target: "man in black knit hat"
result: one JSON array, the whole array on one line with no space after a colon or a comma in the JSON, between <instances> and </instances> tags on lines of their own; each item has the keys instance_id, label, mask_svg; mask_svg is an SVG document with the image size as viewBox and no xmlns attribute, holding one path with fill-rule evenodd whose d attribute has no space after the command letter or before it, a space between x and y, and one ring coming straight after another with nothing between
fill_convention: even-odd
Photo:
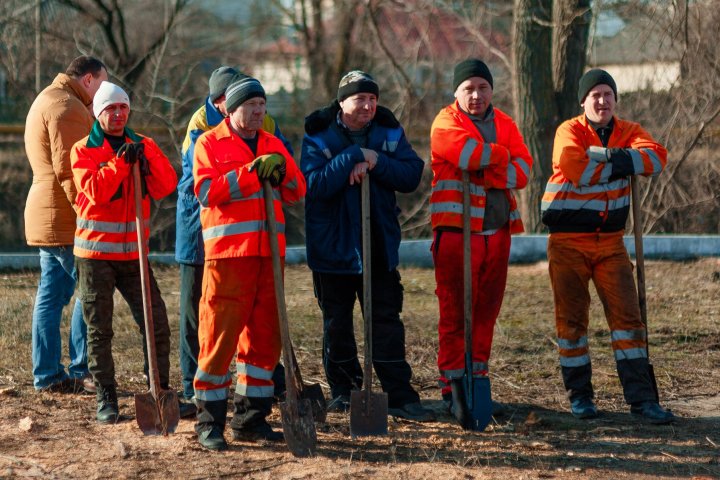
<instances>
[{"instance_id":1,"label":"man in black knit hat","mask_svg":"<svg viewBox=\"0 0 720 480\"><path fill-rule=\"evenodd\" d=\"M419 184L424 164L407 141L403 129L390 111L378 104L379 86L369 74L355 69L340 79L337 98L330 106L314 112L306 118L301 164L308 186L306 201L306 239L308 264L312 271L316 297L324 317L323 362L332 397L328 411L348 411L351 390L360 389L363 375L358 359L353 327L353 309L357 298L362 299L361 183L367 174L371 178L372 277L373 303L372 320L373 364L384 391L388 393L389 414L420 421L434 420L434 414L421 406L417 392L410 385L411 369L405 358L404 326L400 318L403 297L399 274L397 270L400 233L395 192L412 193Z\"/></svg>"},{"instance_id":2,"label":"man in black knit hat","mask_svg":"<svg viewBox=\"0 0 720 480\"><path fill-rule=\"evenodd\" d=\"M579 83L578 100L585 113L562 123L556 133L552 159L553 173L548 182L542 202L542 219L549 229L548 249L549 271L554 297L557 338L563 382L571 404L571 415L583 419L595 418L599 413L593 401L594 393L591 381L591 365L587 332L590 301L589 284L592 279L602 304L610 330L617 371L627 403L631 405L631 412L649 423L662 424L673 422L674 415L660 406L648 365L646 327L641 317L638 298L633 276L633 267L623 242L624 230L630 207L630 177L634 175L657 176L667 163L667 150L638 124L615 117L617 89L614 79L605 70L593 69L584 74Z\"/></svg>"}]
</instances>

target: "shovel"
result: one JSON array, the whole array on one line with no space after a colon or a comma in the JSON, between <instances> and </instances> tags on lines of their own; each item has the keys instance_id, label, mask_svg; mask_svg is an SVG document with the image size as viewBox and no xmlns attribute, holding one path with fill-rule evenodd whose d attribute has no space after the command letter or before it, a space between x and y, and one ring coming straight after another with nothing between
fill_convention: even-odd
<instances>
[{"instance_id":1,"label":"shovel","mask_svg":"<svg viewBox=\"0 0 720 480\"><path fill-rule=\"evenodd\" d=\"M653 365L650 363L647 312L644 260L642 229L642 218L637 181L635 177L631 175L630 182L631 188L633 224L635 249L636 264L637 286L641 319L644 325L646 340L646 352L648 359L648 374L651 380L655 401L659 403L659 396L656 378Z\"/></svg>"},{"instance_id":2,"label":"shovel","mask_svg":"<svg viewBox=\"0 0 720 480\"><path fill-rule=\"evenodd\" d=\"M305 384L302 379L301 372L297 361L292 343L290 343L290 350L294 365L294 372L300 399L307 399L311 405L314 421L317 423L325 423L327 416L327 407L326 400L321 387L318 383L309 384Z\"/></svg>"},{"instance_id":3,"label":"shovel","mask_svg":"<svg viewBox=\"0 0 720 480\"><path fill-rule=\"evenodd\" d=\"M351 394L350 411L350 432L352 436L386 435L388 431L388 399L386 393L372 393L372 318L371 281L371 243L370 220L370 176L366 174L361 183L362 240L363 252L363 308L364 330L364 354L363 387L361 391L353 390Z\"/></svg>"},{"instance_id":4,"label":"shovel","mask_svg":"<svg viewBox=\"0 0 720 480\"><path fill-rule=\"evenodd\" d=\"M299 388L295 381L294 373L297 367L292 350L284 292L283 275L280 257L277 229L274 207L274 198L272 186L268 180L262 180L263 191L272 261L275 294L276 298L284 364L285 365L286 395L285 401L279 404L284 437L290 451L295 457L306 457L314 455L317 442L311 401L299 398Z\"/></svg>"},{"instance_id":5,"label":"shovel","mask_svg":"<svg viewBox=\"0 0 720 480\"><path fill-rule=\"evenodd\" d=\"M138 246L143 299L143 308L149 370L150 392L135 394L136 420L140 428L145 435L167 435L175 431L180 419L179 408L179 402L175 391L161 389L157 361L151 300L147 245L145 235L145 225L142 206L142 183L140 173L139 161L135 161L132 167Z\"/></svg>"},{"instance_id":6,"label":"shovel","mask_svg":"<svg viewBox=\"0 0 720 480\"><path fill-rule=\"evenodd\" d=\"M490 383L488 376L474 376L473 371L472 344L472 285L471 240L470 186L469 175L468 171L462 171L463 191L463 275L464 297L464 329L465 351L465 370L462 379L451 380L453 407L453 414L465 430L483 431L490 422L492 417L492 407Z\"/></svg>"}]
</instances>

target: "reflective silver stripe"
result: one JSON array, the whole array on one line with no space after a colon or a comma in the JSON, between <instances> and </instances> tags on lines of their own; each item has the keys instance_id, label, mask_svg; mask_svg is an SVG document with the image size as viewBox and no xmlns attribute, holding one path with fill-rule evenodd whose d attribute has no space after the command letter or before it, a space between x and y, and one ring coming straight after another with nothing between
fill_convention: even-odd
<instances>
[{"instance_id":1,"label":"reflective silver stripe","mask_svg":"<svg viewBox=\"0 0 720 480\"><path fill-rule=\"evenodd\" d=\"M397 149L398 141L384 141L382 149L388 152L393 152Z\"/></svg>"},{"instance_id":2,"label":"reflective silver stripe","mask_svg":"<svg viewBox=\"0 0 720 480\"><path fill-rule=\"evenodd\" d=\"M458 161L458 165L460 169L467 170L469 163L470 158L479 142L469 137L462 149Z\"/></svg>"},{"instance_id":3,"label":"reflective silver stripe","mask_svg":"<svg viewBox=\"0 0 720 480\"><path fill-rule=\"evenodd\" d=\"M656 152L650 149L641 149L641 151L646 153L649 157L652 163L653 167L652 174L659 174L662 170L662 164Z\"/></svg>"},{"instance_id":4,"label":"reflective silver stripe","mask_svg":"<svg viewBox=\"0 0 720 480\"><path fill-rule=\"evenodd\" d=\"M74 237L74 245L79 248L91 251L103 253L125 253L136 252L138 248L137 242L126 242L122 243L110 242L92 241L78 237Z\"/></svg>"},{"instance_id":5,"label":"reflective silver stripe","mask_svg":"<svg viewBox=\"0 0 720 480\"><path fill-rule=\"evenodd\" d=\"M325 148L322 150L325 155L327 159L331 159L332 157L332 156L331 152L329 148Z\"/></svg>"},{"instance_id":6,"label":"reflective silver stripe","mask_svg":"<svg viewBox=\"0 0 720 480\"><path fill-rule=\"evenodd\" d=\"M580 186L585 186L589 185L598 163L590 161L587 166L583 172L579 181Z\"/></svg>"},{"instance_id":7,"label":"reflective silver stripe","mask_svg":"<svg viewBox=\"0 0 720 480\"><path fill-rule=\"evenodd\" d=\"M231 382L232 378L230 372L222 376L210 374L204 371L198 367L196 371L195 377L199 380L210 384L217 385L222 385Z\"/></svg>"},{"instance_id":8,"label":"reflective silver stripe","mask_svg":"<svg viewBox=\"0 0 720 480\"><path fill-rule=\"evenodd\" d=\"M435 203L431 203L430 208L431 214L436 213L451 213L462 214L463 210L463 206L462 203L454 202L437 202ZM478 207L471 207L471 217L476 218L484 218L484 208Z\"/></svg>"},{"instance_id":9,"label":"reflective silver stripe","mask_svg":"<svg viewBox=\"0 0 720 480\"><path fill-rule=\"evenodd\" d=\"M592 146L587 149L586 153L591 161L599 163L607 163L607 149L604 147L596 146Z\"/></svg>"},{"instance_id":10,"label":"reflective silver stripe","mask_svg":"<svg viewBox=\"0 0 720 480\"><path fill-rule=\"evenodd\" d=\"M510 210L509 216L510 220L517 220L521 218L520 212L517 210L512 210L511 212Z\"/></svg>"},{"instance_id":11,"label":"reflective silver stripe","mask_svg":"<svg viewBox=\"0 0 720 480\"><path fill-rule=\"evenodd\" d=\"M234 169L225 175L227 179L229 185L230 197L234 200L238 200L243 198L241 193L240 188L238 181L237 173Z\"/></svg>"},{"instance_id":12,"label":"reflective silver stripe","mask_svg":"<svg viewBox=\"0 0 720 480\"><path fill-rule=\"evenodd\" d=\"M634 173L639 174L645 173L645 169L643 159L641 154L638 150L634 149L626 149L632 158L633 166Z\"/></svg>"},{"instance_id":13,"label":"reflective silver stripe","mask_svg":"<svg viewBox=\"0 0 720 480\"><path fill-rule=\"evenodd\" d=\"M612 171L612 164L610 163L606 163L602 170L599 181L601 183L607 183L611 175Z\"/></svg>"},{"instance_id":14,"label":"reflective silver stripe","mask_svg":"<svg viewBox=\"0 0 720 480\"><path fill-rule=\"evenodd\" d=\"M557 340L558 347L562 349L575 349L589 346L588 345L588 341L587 336L583 336L575 340L570 340L559 338Z\"/></svg>"},{"instance_id":15,"label":"reflective silver stripe","mask_svg":"<svg viewBox=\"0 0 720 480\"><path fill-rule=\"evenodd\" d=\"M525 159L524 159L520 157L517 157L512 160L518 165L519 165L525 176L528 177L530 173L530 167L528 163L526 163Z\"/></svg>"},{"instance_id":16,"label":"reflective silver stripe","mask_svg":"<svg viewBox=\"0 0 720 480\"><path fill-rule=\"evenodd\" d=\"M219 389L203 390L196 388L194 392L196 399L204 401L213 401L226 400L228 397L228 389L224 387Z\"/></svg>"},{"instance_id":17,"label":"reflective silver stripe","mask_svg":"<svg viewBox=\"0 0 720 480\"><path fill-rule=\"evenodd\" d=\"M103 233L119 233L136 232L136 222L112 222L102 221L83 219L78 217L76 221L77 227Z\"/></svg>"},{"instance_id":18,"label":"reflective silver stripe","mask_svg":"<svg viewBox=\"0 0 720 480\"><path fill-rule=\"evenodd\" d=\"M514 165L510 163L507 168L507 179L506 188L511 189L516 188L517 184L517 174L516 169Z\"/></svg>"},{"instance_id":19,"label":"reflective silver stripe","mask_svg":"<svg viewBox=\"0 0 720 480\"><path fill-rule=\"evenodd\" d=\"M472 365L473 372L478 371L487 371L488 369L488 363L484 362L473 362Z\"/></svg>"},{"instance_id":20,"label":"reflective silver stripe","mask_svg":"<svg viewBox=\"0 0 720 480\"><path fill-rule=\"evenodd\" d=\"M204 229L202 232L204 242L214 238L255 232L266 231L266 225L264 221L247 221L221 225ZM285 229L285 223L276 222L278 233L284 233Z\"/></svg>"},{"instance_id":21,"label":"reflective silver stripe","mask_svg":"<svg viewBox=\"0 0 720 480\"><path fill-rule=\"evenodd\" d=\"M236 394L245 396L250 397L257 397L268 398L273 397L274 393L274 386L252 386L240 383L238 383L235 390Z\"/></svg>"},{"instance_id":22,"label":"reflective silver stripe","mask_svg":"<svg viewBox=\"0 0 720 480\"><path fill-rule=\"evenodd\" d=\"M568 183L561 184L549 183L546 186L545 192L548 193L556 193L562 191L566 191L568 190L567 185L572 185Z\"/></svg>"},{"instance_id":23,"label":"reflective silver stripe","mask_svg":"<svg viewBox=\"0 0 720 480\"><path fill-rule=\"evenodd\" d=\"M466 370L462 369L456 369L452 370L446 370L441 373L449 380L457 379L462 378Z\"/></svg>"},{"instance_id":24,"label":"reflective silver stripe","mask_svg":"<svg viewBox=\"0 0 720 480\"><path fill-rule=\"evenodd\" d=\"M576 200L566 199L564 200L556 199L550 202L542 201L542 208L546 210L549 209L560 210L564 209L569 210L575 210L586 209L596 211L605 211L606 206L606 202L602 200Z\"/></svg>"},{"instance_id":25,"label":"reflective silver stripe","mask_svg":"<svg viewBox=\"0 0 720 480\"><path fill-rule=\"evenodd\" d=\"M490 144L484 142L483 146L480 164L480 168L486 168L490 163L492 151L492 148Z\"/></svg>"},{"instance_id":26,"label":"reflective silver stripe","mask_svg":"<svg viewBox=\"0 0 720 480\"><path fill-rule=\"evenodd\" d=\"M262 368L244 363L236 363L236 371L238 375L243 374L249 377L257 379L266 380L272 380L273 371L271 370L262 369Z\"/></svg>"},{"instance_id":27,"label":"reflective silver stripe","mask_svg":"<svg viewBox=\"0 0 720 480\"><path fill-rule=\"evenodd\" d=\"M202 182L200 186L198 198L200 204L205 207L208 207L208 197L211 181L208 179Z\"/></svg>"},{"instance_id":28,"label":"reflective silver stripe","mask_svg":"<svg viewBox=\"0 0 720 480\"><path fill-rule=\"evenodd\" d=\"M432 188L433 192L438 191L455 191L462 192L462 182L457 180L441 180ZM485 191L482 186L471 183L470 186L470 191L471 195L481 196L485 196Z\"/></svg>"},{"instance_id":29,"label":"reflective silver stripe","mask_svg":"<svg viewBox=\"0 0 720 480\"><path fill-rule=\"evenodd\" d=\"M590 358L589 354L573 357L566 357L560 356L560 365L564 367L578 367L590 364Z\"/></svg>"},{"instance_id":30,"label":"reflective silver stripe","mask_svg":"<svg viewBox=\"0 0 720 480\"><path fill-rule=\"evenodd\" d=\"M647 358L647 350L644 348L633 348L629 349L619 349L614 351L616 361L625 360L631 360L636 359Z\"/></svg>"},{"instance_id":31,"label":"reflective silver stripe","mask_svg":"<svg viewBox=\"0 0 720 480\"><path fill-rule=\"evenodd\" d=\"M626 195L617 199L610 200L608 203L608 210L610 211L620 209L629 206L630 202L630 197Z\"/></svg>"},{"instance_id":32,"label":"reflective silver stripe","mask_svg":"<svg viewBox=\"0 0 720 480\"><path fill-rule=\"evenodd\" d=\"M628 184L628 180L623 178L604 184L600 184L577 187L575 187L569 182L558 184L548 183L544 192L550 193L565 192L570 192L580 194L604 193L625 188Z\"/></svg>"},{"instance_id":33,"label":"reflective silver stripe","mask_svg":"<svg viewBox=\"0 0 720 480\"><path fill-rule=\"evenodd\" d=\"M634 330L615 330L611 331L611 341L634 340L645 340L645 330L641 329L636 329Z\"/></svg>"}]
</instances>

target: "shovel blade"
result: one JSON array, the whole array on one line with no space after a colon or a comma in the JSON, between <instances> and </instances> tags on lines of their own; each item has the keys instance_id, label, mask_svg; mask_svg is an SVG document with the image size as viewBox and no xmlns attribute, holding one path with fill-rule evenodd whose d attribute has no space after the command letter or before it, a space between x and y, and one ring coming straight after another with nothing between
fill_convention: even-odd
<instances>
[{"instance_id":1,"label":"shovel blade","mask_svg":"<svg viewBox=\"0 0 720 480\"><path fill-rule=\"evenodd\" d=\"M492 418L492 406L490 382L487 376L471 377L466 391L469 392L467 405L468 405L470 415L468 429L475 431L484 431Z\"/></svg>"},{"instance_id":2,"label":"shovel blade","mask_svg":"<svg viewBox=\"0 0 720 480\"><path fill-rule=\"evenodd\" d=\"M388 398L386 393L374 393L364 390L358 391L356 390L351 392L350 412L350 433L352 437L361 436L388 435Z\"/></svg>"},{"instance_id":3,"label":"shovel blade","mask_svg":"<svg viewBox=\"0 0 720 480\"><path fill-rule=\"evenodd\" d=\"M300 399L296 402L287 401L279 404L284 437L287 445L291 453L297 457L309 457L315 454L317 440L310 401L305 399Z\"/></svg>"},{"instance_id":4,"label":"shovel blade","mask_svg":"<svg viewBox=\"0 0 720 480\"><path fill-rule=\"evenodd\" d=\"M327 404L321 386L318 384L312 384L308 385L303 385L301 394L300 395L301 398L309 401L311 406L313 416L315 423L325 423L327 416Z\"/></svg>"},{"instance_id":5,"label":"shovel blade","mask_svg":"<svg viewBox=\"0 0 720 480\"><path fill-rule=\"evenodd\" d=\"M179 410L179 403L176 392L169 390L158 390L158 400L149 392L135 395L136 420L140 428L145 435L167 435L175 431L179 422L180 417Z\"/></svg>"}]
</instances>

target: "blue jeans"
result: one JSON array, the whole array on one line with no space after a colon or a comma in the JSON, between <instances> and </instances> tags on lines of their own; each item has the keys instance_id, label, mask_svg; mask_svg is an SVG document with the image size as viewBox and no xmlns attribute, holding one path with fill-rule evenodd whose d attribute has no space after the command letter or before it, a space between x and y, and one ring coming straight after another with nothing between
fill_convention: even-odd
<instances>
[{"instance_id":1,"label":"blue jeans","mask_svg":"<svg viewBox=\"0 0 720 480\"><path fill-rule=\"evenodd\" d=\"M62 246L60 247L40 247L40 255L41 275L35 302L32 321L32 356L34 383L36 389L44 388L61 381L68 377L81 378L88 374L86 328L82 315L81 301L76 300L71 319L68 347L70 363L67 374L61 360L61 347L60 326L63 307L68 304L74 292L76 281L76 276L72 246Z\"/></svg>"}]
</instances>

